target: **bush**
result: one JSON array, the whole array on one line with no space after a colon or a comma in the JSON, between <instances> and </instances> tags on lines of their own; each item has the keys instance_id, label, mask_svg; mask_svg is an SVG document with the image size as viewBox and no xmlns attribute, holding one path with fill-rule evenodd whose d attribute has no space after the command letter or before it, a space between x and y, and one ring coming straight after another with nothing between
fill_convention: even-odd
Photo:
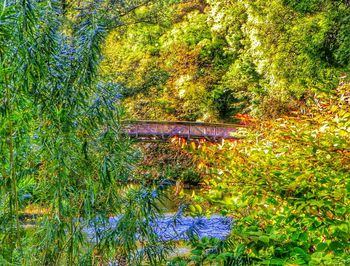
<instances>
[{"instance_id":1,"label":"bush","mask_svg":"<svg viewBox=\"0 0 350 266\"><path fill-rule=\"evenodd\" d=\"M253 120L250 128L244 129L239 133L245 138L235 142L227 142L222 145L202 145L191 151L201 160L200 166L205 167L212 174L211 189L227 195L220 201L216 201L216 208L225 210L235 217L236 223L230 237L235 246L243 245L246 253L256 264L279 265L344 265L350 262L350 243L349 239L350 227L350 123L349 84L344 83L338 88L336 96L319 95L315 104L311 106L305 115L296 115L292 117L282 117L276 120L261 121Z\"/></svg>"}]
</instances>

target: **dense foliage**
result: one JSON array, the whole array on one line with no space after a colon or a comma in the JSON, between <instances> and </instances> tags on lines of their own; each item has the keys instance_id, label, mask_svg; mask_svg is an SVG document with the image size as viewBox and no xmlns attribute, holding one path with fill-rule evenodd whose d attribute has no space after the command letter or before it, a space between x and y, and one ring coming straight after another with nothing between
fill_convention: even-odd
<instances>
[{"instance_id":1,"label":"dense foliage","mask_svg":"<svg viewBox=\"0 0 350 266\"><path fill-rule=\"evenodd\" d=\"M120 28L109 35L104 48L105 60L103 64L103 71L106 79L124 87L125 103L133 118L152 119L170 119L210 121L221 119L231 120L234 113L252 111L257 114L271 116L286 113L311 97L316 91L330 91L335 88L342 73L349 71L350 53L350 6L348 1L311 1L307 0L299 1L278 0L270 1L226 1L216 0L170 1L159 10L159 5L147 5L135 12L136 20L127 27Z\"/></svg>"},{"instance_id":2,"label":"dense foliage","mask_svg":"<svg viewBox=\"0 0 350 266\"><path fill-rule=\"evenodd\" d=\"M1 1L0 6L0 213L0 265L90 265L114 263L126 263L139 264L146 259L153 265L162 260L167 249L166 243L160 243L149 222L157 217L158 209L154 206L160 194L151 188L128 188L127 184L137 155L130 147L130 143L121 136L119 121L121 113L117 93L113 88L98 82L98 67L101 59L100 46L108 32L110 23L133 7L124 3L124 9L107 12L110 2L80 3L80 9L63 9L61 1ZM26 207L33 203L44 210L32 226L25 222ZM109 216L119 215L118 226L109 230L103 230L109 226Z\"/></svg>"},{"instance_id":3,"label":"dense foliage","mask_svg":"<svg viewBox=\"0 0 350 266\"><path fill-rule=\"evenodd\" d=\"M200 160L198 166L208 172L208 178L204 181L211 187L205 197L222 212L234 216L235 224L229 240L231 246L226 250L237 256L248 256L253 264L280 265L348 265L350 257L349 225L350 205L350 104L349 83L343 83L337 90L336 95L321 94L317 96L318 105L312 105L306 114L279 118L274 121L260 121L252 119L248 128L242 130L236 135L244 138L234 142L227 142L221 145L191 145L186 148ZM202 201L201 196L196 199Z\"/></svg>"},{"instance_id":4,"label":"dense foliage","mask_svg":"<svg viewBox=\"0 0 350 266\"><path fill-rule=\"evenodd\" d=\"M174 191L179 200L170 199L174 205L191 197L182 190L185 185L202 185L201 194L191 193L192 203L188 208L180 208L179 214L204 215L218 212L233 217L235 226L227 240L198 238L189 230L191 254L185 258L173 258L168 265L262 265L345 265L350 263L350 149L350 85L348 81L350 66L350 0L117 0L80 1L66 0L0 0L0 265L164 265L175 243L162 241L153 227L160 215L164 189L170 184L176 184ZM136 145L125 136L120 120L125 118L162 120L221 121L237 121L238 117L247 127L237 132L237 141L211 144L204 141L188 144L184 140L179 147L173 143ZM30 222L26 220L31 209L38 210Z\"/></svg>"}]
</instances>

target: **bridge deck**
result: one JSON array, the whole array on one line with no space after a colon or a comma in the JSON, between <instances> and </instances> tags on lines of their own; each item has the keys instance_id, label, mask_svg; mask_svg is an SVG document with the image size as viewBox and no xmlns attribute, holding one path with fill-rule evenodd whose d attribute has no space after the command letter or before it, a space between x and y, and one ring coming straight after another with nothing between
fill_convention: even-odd
<instances>
[{"instance_id":1,"label":"bridge deck","mask_svg":"<svg viewBox=\"0 0 350 266\"><path fill-rule=\"evenodd\" d=\"M129 136L144 140L164 140L169 139L176 136L184 138L189 140L193 139L197 139L204 138L213 141L224 139L234 139L231 133L235 132L240 125L230 124L206 123L194 122L190 122L146 121L124 121L124 130Z\"/></svg>"}]
</instances>

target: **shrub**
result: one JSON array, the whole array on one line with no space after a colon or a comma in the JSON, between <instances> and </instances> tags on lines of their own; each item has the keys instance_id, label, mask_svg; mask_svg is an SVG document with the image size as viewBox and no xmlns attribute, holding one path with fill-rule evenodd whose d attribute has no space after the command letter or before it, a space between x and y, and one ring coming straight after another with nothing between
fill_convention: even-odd
<instances>
[{"instance_id":1,"label":"shrub","mask_svg":"<svg viewBox=\"0 0 350 266\"><path fill-rule=\"evenodd\" d=\"M343 83L338 89L335 95L319 95L316 99L316 104L311 105L305 115L296 114L292 117L284 117L274 120L261 121L253 120L251 126L239 132L243 138L235 142L226 142L222 145L201 145L191 152L201 159L200 167L205 167L212 176L208 182L213 190L227 195L215 203L217 209L223 209L235 218L236 222L230 238L236 247L242 245L246 253L256 264L279 265L344 265L350 262L350 243L349 239L350 227L350 123L349 84Z\"/></svg>"}]
</instances>

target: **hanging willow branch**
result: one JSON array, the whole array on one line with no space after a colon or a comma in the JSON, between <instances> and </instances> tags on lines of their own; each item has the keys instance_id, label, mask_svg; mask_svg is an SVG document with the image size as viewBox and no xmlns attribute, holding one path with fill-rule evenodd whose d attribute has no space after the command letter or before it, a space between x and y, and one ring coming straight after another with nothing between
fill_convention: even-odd
<instances>
[{"instance_id":1,"label":"hanging willow branch","mask_svg":"<svg viewBox=\"0 0 350 266\"><path fill-rule=\"evenodd\" d=\"M137 234L141 235L146 248L158 241L147 220L158 215L157 201L161 194L147 188L129 189L126 185L138 156L130 147L130 143L119 134L119 124L120 110L117 93L110 87L101 85L98 74L101 57L101 46L110 28L105 2L99 1L88 3L78 10L72 12L65 1L54 0L50 1L28 0L18 1L10 0L0 2L0 212L0 265L71 265L113 262L118 256L132 264L139 264L145 257L154 265L164 259L164 255L168 249L159 244L157 249L147 248L143 256L138 255ZM123 217L117 227L110 231L118 236L118 240L106 244L111 234L107 233L94 243L86 232L92 224L107 229L110 215ZM24 229L23 211L33 202L45 208L45 215L36 221L31 230ZM125 229L127 223L137 230L131 232ZM134 10L125 6L127 12ZM68 19L74 13L78 15Z\"/></svg>"}]
</instances>

